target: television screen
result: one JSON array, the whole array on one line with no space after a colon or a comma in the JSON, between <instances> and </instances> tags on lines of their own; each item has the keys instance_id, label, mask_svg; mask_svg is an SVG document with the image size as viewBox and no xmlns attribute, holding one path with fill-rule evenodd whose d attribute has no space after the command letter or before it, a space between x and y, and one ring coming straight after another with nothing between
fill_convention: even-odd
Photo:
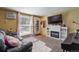
<instances>
[{"instance_id":1,"label":"television screen","mask_svg":"<svg viewBox=\"0 0 79 59\"><path fill-rule=\"evenodd\" d=\"M60 14L61 15L57 15L48 17L48 24L58 23L62 22L62 15Z\"/></svg>"}]
</instances>

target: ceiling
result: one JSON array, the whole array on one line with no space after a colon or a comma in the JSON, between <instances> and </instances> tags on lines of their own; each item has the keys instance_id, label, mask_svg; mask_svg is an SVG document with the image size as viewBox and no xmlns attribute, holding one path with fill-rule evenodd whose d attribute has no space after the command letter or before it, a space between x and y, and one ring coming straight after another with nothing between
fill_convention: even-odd
<instances>
[{"instance_id":1,"label":"ceiling","mask_svg":"<svg viewBox=\"0 0 79 59\"><path fill-rule=\"evenodd\" d=\"M25 13L30 14L42 16L51 16L57 14L59 14L66 11L76 8L77 7L9 7L7 8L11 9Z\"/></svg>"}]
</instances>

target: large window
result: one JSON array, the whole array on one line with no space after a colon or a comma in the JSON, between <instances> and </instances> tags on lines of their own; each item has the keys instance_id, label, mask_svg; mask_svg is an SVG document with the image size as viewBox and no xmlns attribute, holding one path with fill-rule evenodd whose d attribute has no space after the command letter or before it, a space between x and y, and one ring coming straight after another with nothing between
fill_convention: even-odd
<instances>
[{"instance_id":1,"label":"large window","mask_svg":"<svg viewBox=\"0 0 79 59\"><path fill-rule=\"evenodd\" d=\"M19 31L21 35L30 34L32 30L31 31L32 23L32 16L24 15L20 15L19 24Z\"/></svg>"},{"instance_id":2,"label":"large window","mask_svg":"<svg viewBox=\"0 0 79 59\"><path fill-rule=\"evenodd\" d=\"M30 26L21 26L20 30L21 28L21 34L23 32L30 31Z\"/></svg>"},{"instance_id":3,"label":"large window","mask_svg":"<svg viewBox=\"0 0 79 59\"><path fill-rule=\"evenodd\" d=\"M20 23L20 25L29 25L30 23L30 19L31 21L30 17L32 16L21 16Z\"/></svg>"}]
</instances>

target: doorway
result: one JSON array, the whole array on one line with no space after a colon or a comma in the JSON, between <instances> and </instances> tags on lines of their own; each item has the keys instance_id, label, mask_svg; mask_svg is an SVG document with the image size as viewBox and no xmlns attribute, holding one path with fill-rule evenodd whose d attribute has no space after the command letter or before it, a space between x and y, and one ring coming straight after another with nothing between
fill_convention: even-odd
<instances>
[{"instance_id":1,"label":"doorway","mask_svg":"<svg viewBox=\"0 0 79 59\"><path fill-rule=\"evenodd\" d=\"M33 31L34 35L39 35L40 33L40 22L41 22L39 17L34 17L33 22L34 27L33 25Z\"/></svg>"}]
</instances>

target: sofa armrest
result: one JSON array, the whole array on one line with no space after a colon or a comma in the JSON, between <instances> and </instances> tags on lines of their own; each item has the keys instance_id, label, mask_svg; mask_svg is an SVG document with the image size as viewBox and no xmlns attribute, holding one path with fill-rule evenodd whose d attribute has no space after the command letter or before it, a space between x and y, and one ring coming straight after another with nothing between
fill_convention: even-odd
<instances>
[{"instance_id":1,"label":"sofa armrest","mask_svg":"<svg viewBox=\"0 0 79 59\"><path fill-rule=\"evenodd\" d=\"M33 43L31 42L28 43L24 45L19 46L21 47L17 47L10 49L8 49L7 52L28 52L32 51L32 49Z\"/></svg>"},{"instance_id":2,"label":"sofa armrest","mask_svg":"<svg viewBox=\"0 0 79 59\"><path fill-rule=\"evenodd\" d=\"M32 48L33 44L34 43L30 42L26 44L21 46L21 52L28 52L29 49Z\"/></svg>"}]
</instances>

